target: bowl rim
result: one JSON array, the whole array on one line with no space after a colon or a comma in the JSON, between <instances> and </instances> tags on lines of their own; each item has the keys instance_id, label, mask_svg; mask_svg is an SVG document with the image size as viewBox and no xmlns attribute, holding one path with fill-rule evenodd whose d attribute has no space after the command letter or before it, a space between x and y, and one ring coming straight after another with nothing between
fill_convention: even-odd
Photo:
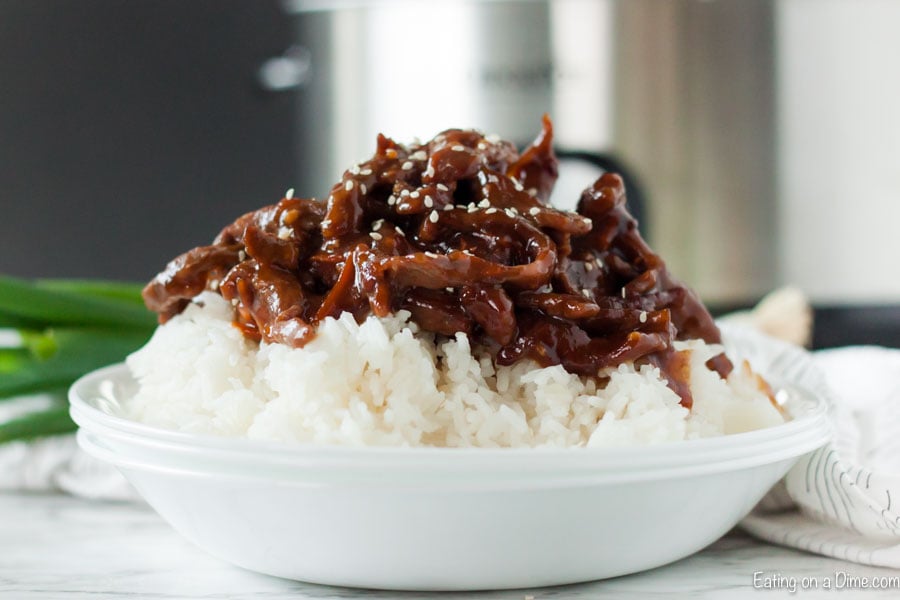
<instances>
[{"instance_id":1,"label":"bowl rim","mask_svg":"<svg viewBox=\"0 0 900 600\"><path fill-rule=\"evenodd\" d=\"M787 422L762 429L713 437L625 447L525 447L508 448L375 446L344 446L333 444L293 443L188 433L155 427L112 414L97 407L98 398L106 394L104 401L115 403L115 399L108 397L115 382L134 384L130 372L124 363L117 363L86 374L75 382L69 390L70 413L79 426L100 435L110 435L128 443L163 447L189 455L194 452L221 458L237 455L264 461L303 463L309 461L336 464L374 461L413 464L419 461L452 461L469 465L483 461L535 461L536 469L562 460L570 464L591 463L595 468L609 462L608 468L633 468L642 465L691 461L710 463L770 448L788 448L804 437L823 438L823 444L831 433L827 418L828 404L826 398L795 385L792 392L799 400L800 413Z\"/></svg>"}]
</instances>

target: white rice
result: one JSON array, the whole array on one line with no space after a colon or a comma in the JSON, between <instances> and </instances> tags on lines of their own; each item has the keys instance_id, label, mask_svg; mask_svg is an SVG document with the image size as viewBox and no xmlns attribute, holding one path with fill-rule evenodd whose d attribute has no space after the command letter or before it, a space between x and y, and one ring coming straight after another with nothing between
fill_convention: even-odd
<instances>
[{"instance_id":1,"label":"white rice","mask_svg":"<svg viewBox=\"0 0 900 600\"><path fill-rule=\"evenodd\" d=\"M141 386L129 407L132 418L153 425L187 432L283 441L346 445L490 447L539 446L628 446L713 436L760 428L783 422L782 416L756 384L749 370L736 368L727 383L702 365L722 348L697 340L679 343L679 348L692 350L691 392L695 401L691 410L684 409L655 366L622 365L608 373L608 383L600 390L594 381L568 373L560 366L541 368L525 360L509 367L495 367L489 356L475 357L465 334L436 343L434 336L420 331L404 311L386 319L370 318L358 325L349 314L322 322L314 339L301 349L250 341L231 325L232 309L218 294L204 293L180 315L158 329L149 343L126 360Z\"/></svg>"}]
</instances>

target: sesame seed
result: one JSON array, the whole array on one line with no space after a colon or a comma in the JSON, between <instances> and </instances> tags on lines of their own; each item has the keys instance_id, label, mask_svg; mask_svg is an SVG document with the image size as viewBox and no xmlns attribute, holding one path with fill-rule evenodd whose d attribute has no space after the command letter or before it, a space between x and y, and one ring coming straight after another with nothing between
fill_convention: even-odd
<instances>
[{"instance_id":1,"label":"sesame seed","mask_svg":"<svg viewBox=\"0 0 900 600\"><path fill-rule=\"evenodd\" d=\"M372 223L372 229L375 230L380 229L384 223L384 219L378 219Z\"/></svg>"},{"instance_id":2,"label":"sesame seed","mask_svg":"<svg viewBox=\"0 0 900 600\"><path fill-rule=\"evenodd\" d=\"M450 204L448 204L443 207L444 212L445 211L450 211L454 209L454 205Z\"/></svg>"},{"instance_id":3,"label":"sesame seed","mask_svg":"<svg viewBox=\"0 0 900 600\"><path fill-rule=\"evenodd\" d=\"M231 303L233 306L237 306L239 302L238 298L233 298L231 299Z\"/></svg>"},{"instance_id":4,"label":"sesame seed","mask_svg":"<svg viewBox=\"0 0 900 600\"><path fill-rule=\"evenodd\" d=\"M513 215L518 215L519 213L519 211L514 207L510 207L509 210L512 211Z\"/></svg>"},{"instance_id":5,"label":"sesame seed","mask_svg":"<svg viewBox=\"0 0 900 600\"><path fill-rule=\"evenodd\" d=\"M485 198L478 203L478 207L481 208L486 208L490 207L490 202L489 200Z\"/></svg>"},{"instance_id":6,"label":"sesame seed","mask_svg":"<svg viewBox=\"0 0 900 600\"><path fill-rule=\"evenodd\" d=\"M507 208L504 212L510 217L514 219L516 215L511 208Z\"/></svg>"},{"instance_id":7,"label":"sesame seed","mask_svg":"<svg viewBox=\"0 0 900 600\"><path fill-rule=\"evenodd\" d=\"M477 211L478 210L477 206L473 203L469 203L467 210L469 213L473 213Z\"/></svg>"},{"instance_id":8,"label":"sesame seed","mask_svg":"<svg viewBox=\"0 0 900 600\"><path fill-rule=\"evenodd\" d=\"M350 173L354 175L359 175L360 173L360 167L357 165L353 165L349 170Z\"/></svg>"},{"instance_id":9,"label":"sesame seed","mask_svg":"<svg viewBox=\"0 0 900 600\"><path fill-rule=\"evenodd\" d=\"M626 298L626 291L624 287L621 290L621 296L623 299Z\"/></svg>"},{"instance_id":10,"label":"sesame seed","mask_svg":"<svg viewBox=\"0 0 900 600\"><path fill-rule=\"evenodd\" d=\"M285 195L285 199L292 199L294 194L294 188L290 188L286 191Z\"/></svg>"},{"instance_id":11,"label":"sesame seed","mask_svg":"<svg viewBox=\"0 0 900 600\"><path fill-rule=\"evenodd\" d=\"M417 190L409 194L410 197L414 199L417 199L420 195L419 191Z\"/></svg>"},{"instance_id":12,"label":"sesame seed","mask_svg":"<svg viewBox=\"0 0 900 600\"><path fill-rule=\"evenodd\" d=\"M592 220L589 218L584 218L584 220L585 224L592 227Z\"/></svg>"},{"instance_id":13,"label":"sesame seed","mask_svg":"<svg viewBox=\"0 0 900 600\"><path fill-rule=\"evenodd\" d=\"M532 187L527 190L528 195L535 197L537 196L538 191L537 189Z\"/></svg>"},{"instance_id":14,"label":"sesame seed","mask_svg":"<svg viewBox=\"0 0 900 600\"><path fill-rule=\"evenodd\" d=\"M529 215L534 216L538 215L541 211L539 207L533 207L528 211Z\"/></svg>"},{"instance_id":15,"label":"sesame seed","mask_svg":"<svg viewBox=\"0 0 900 600\"><path fill-rule=\"evenodd\" d=\"M392 195L390 195L387 200L388 205L391 206L395 205L397 201L396 197Z\"/></svg>"},{"instance_id":16,"label":"sesame seed","mask_svg":"<svg viewBox=\"0 0 900 600\"><path fill-rule=\"evenodd\" d=\"M436 258L439 256L433 252L427 251L423 253L428 257L431 258Z\"/></svg>"},{"instance_id":17,"label":"sesame seed","mask_svg":"<svg viewBox=\"0 0 900 600\"><path fill-rule=\"evenodd\" d=\"M495 175L492 174L488 176L488 181L492 183L499 183L499 178Z\"/></svg>"},{"instance_id":18,"label":"sesame seed","mask_svg":"<svg viewBox=\"0 0 900 600\"><path fill-rule=\"evenodd\" d=\"M447 287L444 289L448 292L452 293L454 292L454 288L452 287Z\"/></svg>"},{"instance_id":19,"label":"sesame seed","mask_svg":"<svg viewBox=\"0 0 900 600\"><path fill-rule=\"evenodd\" d=\"M433 165L429 164L427 168L423 173L424 178L425 177L432 177L435 175L435 171Z\"/></svg>"},{"instance_id":20,"label":"sesame seed","mask_svg":"<svg viewBox=\"0 0 900 600\"><path fill-rule=\"evenodd\" d=\"M399 226L395 226L395 230L398 234L402 236L405 235L403 231Z\"/></svg>"},{"instance_id":21,"label":"sesame seed","mask_svg":"<svg viewBox=\"0 0 900 600\"><path fill-rule=\"evenodd\" d=\"M362 170L361 169L360 174L365 176L372 175L373 173L372 169L370 168L366 168Z\"/></svg>"},{"instance_id":22,"label":"sesame seed","mask_svg":"<svg viewBox=\"0 0 900 600\"><path fill-rule=\"evenodd\" d=\"M490 215L495 213L498 212L498 209L494 207L491 207L486 210L486 214Z\"/></svg>"},{"instance_id":23,"label":"sesame seed","mask_svg":"<svg viewBox=\"0 0 900 600\"><path fill-rule=\"evenodd\" d=\"M589 272L593 270L594 266L591 262L585 262L584 264L584 268L586 272Z\"/></svg>"},{"instance_id":24,"label":"sesame seed","mask_svg":"<svg viewBox=\"0 0 900 600\"><path fill-rule=\"evenodd\" d=\"M287 227L281 227L278 231L277 237L282 240L286 240L290 238L292 233L291 229Z\"/></svg>"},{"instance_id":25,"label":"sesame seed","mask_svg":"<svg viewBox=\"0 0 900 600\"><path fill-rule=\"evenodd\" d=\"M589 290L588 289L584 289L583 288L582 293L586 298L590 298L591 296L591 294Z\"/></svg>"},{"instance_id":26,"label":"sesame seed","mask_svg":"<svg viewBox=\"0 0 900 600\"><path fill-rule=\"evenodd\" d=\"M639 319L640 323L646 323L648 316L647 312L643 310L640 314Z\"/></svg>"},{"instance_id":27,"label":"sesame seed","mask_svg":"<svg viewBox=\"0 0 900 600\"><path fill-rule=\"evenodd\" d=\"M410 195L410 193L408 189L403 189L400 194L401 197L405 197Z\"/></svg>"},{"instance_id":28,"label":"sesame seed","mask_svg":"<svg viewBox=\"0 0 900 600\"><path fill-rule=\"evenodd\" d=\"M210 283L210 289L214 291L218 290L220 285L219 280L212 280Z\"/></svg>"},{"instance_id":29,"label":"sesame seed","mask_svg":"<svg viewBox=\"0 0 900 600\"><path fill-rule=\"evenodd\" d=\"M432 211L429 216L429 221L433 223L437 223L439 219L439 216L437 211Z\"/></svg>"},{"instance_id":30,"label":"sesame seed","mask_svg":"<svg viewBox=\"0 0 900 600\"><path fill-rule=\"evenodd\" d=\"M326 228L330 226L331 225L331 221L328 219L326 219L321 222L321 226Z\"/></svg>"},{"instance_id":31,"label":"sesame seed","mask_svg":"<svg viewBox=\"0 0 900 600\"><path fill-rule=\"evenodd\" d=\"M522 184L518 181L514 180L514 186L516 190L520 192L524 191L524 188Z\"/></svg>"},{"instance_id":32,"label":"sesame seed","mask_svg":"<svg viewBox=\"0 0 900 600\"><path fill-rule=\"evenodd\" d=\"M247 255L245 251L244 250L240 250L238 256L239 260L242 261L246 259L247 257Z\"/></svg>"},{"instance_id":33,"label":"sesame seed","mask_svg":"<svg viewBox=\"0 0 900 600\"><path fill-rule=\"evenodd\" d=\"M376 232L369 232L369 237L376 241L377 241L381 240L383 236L380 234Z\"/></svg>"},{"instance_id":34,"label":"sesame seed","mask_svg":"<svg viewBox=\"0 0 900 600\"><path fill-rule=\"evenodd\" d=\"M599 268L603 268L604 266L603 260L597 259L597 265Z\"/></svg>"},{"instance_id":35,"label":"sesame seed","mask_svg":"<svg viewBox=\"0 0 900 600\"><path fill-rule=\"evenodd\" d=\"M484 142L482 141L477 143L477 149L481 150L485 150L487 148L487 144Z\"/></svg>"},{"instance_id":36,"label":"sesame seed","mask_svg":"<svg viewBox=\"0 0 900 600\"><path fill-rule=\"evenodd\" d=\"M346 191L351 191L353 188L353 181L351 180L349 180L345 182L345 186L344 186Z\"/></svg>"},{"instance_id":37,"label":"sesame seed","mask_svg":"<svg viewBox=\"0 0 900 600\"><path fill-rule=\"evenodd\" d=\"M466 150L465 146L464 146L460 144L457 144L453 146L452 145L451 150L457 152L465 151Z\"/></svg>"},{"instance_id":38,"label":"sesame seed","mask_svg":"<svg viewBox=\"0 0 900 600\"><path fill-rule=\"evenodd\" d=\"M427 156L426 152L423 150L418 150L409 157L410 159L415 160L424 160L428 157Z\"/></svg>"},{"instance_id":39,"label":"sesame seed","mask_svg":"<svg viewBox=\"0 0 900 600\"><path fill-rule=\"evenodd\" d=\"M433 199L428 195L426 195L424 199L424 206L428 208L432 208L434 205Z\"/></svg>"},{"instance_id":40,"label":"sesame seed","mask_svg":"<svg viewBox=\"0 0 900 600\"><path fill-rule=\"evenodd\" d=\"M407 161L402 164L401 169L404 170L409 170L413 168L413 164L411 161Z\"/></svg>"},{"instance_id":41,"label":"sesame seed","mask_svg":"<svg viewBox=\"0 0 900 600\"><path fill-rule=\"evenodd\" d=\"M446 185L442 184L444 183L440 183L436 186L438 190L446 192L450 190L449 189Z\"/></svg>"},{"instance_id":42,"label":"sesame seed","mask_svg":"<svg viewBox=\"0 0 900 600\"><path fill-rule=\"evenodd\" d=\"M360 189L362 194L366 194L367 192L367 186L364 184L360 184Z\"/></svg>"}]
</instances>

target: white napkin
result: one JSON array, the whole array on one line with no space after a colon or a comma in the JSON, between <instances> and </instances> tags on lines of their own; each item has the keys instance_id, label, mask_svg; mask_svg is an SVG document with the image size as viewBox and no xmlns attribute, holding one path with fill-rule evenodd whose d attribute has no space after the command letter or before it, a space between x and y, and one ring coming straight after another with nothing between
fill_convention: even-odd
<instances>
[{"instance_id":1,"label":"white napkin","mask_svg":"<svg viewBox=\"0 0 900 600\"><path fill-rule=\"evenodd\" d=\"M832 415L833 439L831 443L801 460L785 478L741 524L751 534L770 542L864 564L900 568L900 351L877 347L848 347L813 353L813 360L833 392L834 404Z\"/></svg>"},{"instance_id":2,"label":"white napkin","mask_svg":"<svg viewBox=\"0 0 900 600\"><path fill-rule=\"evenodd\" d=\"M84 453L77 445L74 434L49 437L27 442L22 441L0 444L0 490L51 491L62 491L83 497L119 500L136 499L137 494L120 473L112 466L97 460ZM0 401L0 422L10 419L29 411L46 407L52 399L40 395L36 395Z\"/></svg>"}]
</instances>

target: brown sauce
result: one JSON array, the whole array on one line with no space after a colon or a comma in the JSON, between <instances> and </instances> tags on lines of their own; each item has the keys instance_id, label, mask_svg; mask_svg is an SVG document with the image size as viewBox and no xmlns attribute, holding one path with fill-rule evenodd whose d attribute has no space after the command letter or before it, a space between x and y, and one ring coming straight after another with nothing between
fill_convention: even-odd
<instances>
[{"instance_id":1,"label":"brown sauce","mask_svg":"<svg viewBox=\"0 0 900 600\"><path fill-rule=\"evenodd\" d=\"M193 297L205 290L216 290L234 305L235 324L250 338L300 347L312 338L319 321L349 311L360 321L372 313L381 317L404 308L422 329L446 336L464 331L505 365L528 358L543 366L558 364L578 375L595 376L628 360L658 365L687 408L691 406L687 357L673 349L674 340L697 338L718 344L721 334L696 295L670 275L662 259L646 245L628 211L621 177L608 172L582 193L576 213L555 210L546 203L558 174L550 121L545 116L542 134L520 155L510 142L491 140L474 131L448 130L422 145L405 146L379 135L375 156L346 172L325 201L289 198L243 216L223 230L210 246L195 248L172 261L144 290L144 299L162 323L183 310ZM706 365L724 376L733 368L724 354Z\"/></svg>"}]
</instances>

